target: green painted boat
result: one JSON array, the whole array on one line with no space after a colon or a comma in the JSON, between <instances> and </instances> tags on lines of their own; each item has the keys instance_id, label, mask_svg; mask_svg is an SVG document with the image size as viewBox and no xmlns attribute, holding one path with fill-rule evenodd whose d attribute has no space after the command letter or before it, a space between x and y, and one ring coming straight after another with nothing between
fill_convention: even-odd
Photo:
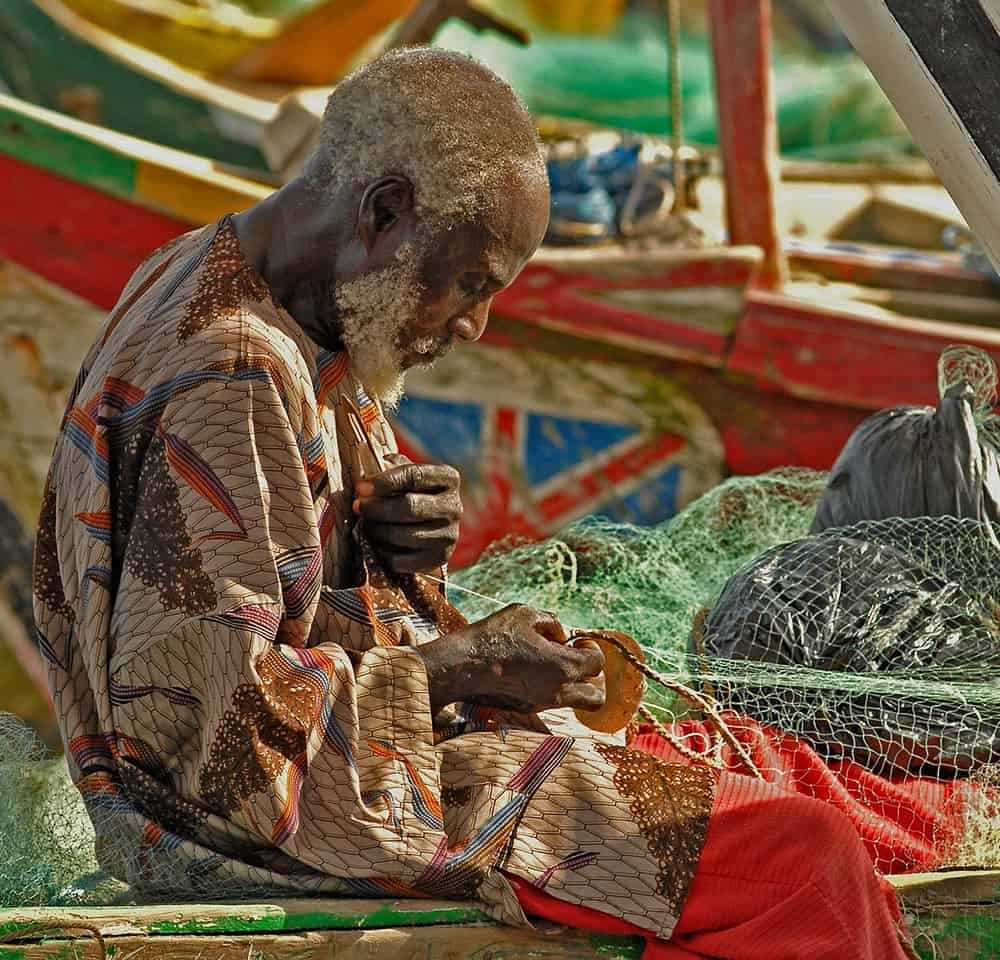
<instances>
[{"instance_id":1,"label":"green painted boat","mask_svg":"<svg viewBox=\"0 0 1000 960\"><path fill-rule=\"evenodd\" d=\"M251 80L252 76L276 76L253 64L226 76L197 72L164 55L170 48L164 32L163 45L149 48L127 40L128 31L120 35L85 18L79 11L91 9L97 0L5 0L0 7L0 92L141 138L264 175L270 168L259 145L262 131L274 115L276 101L292 89L286 84ZM477 55L512 83L534 112L652 133L666 133L670 125L663 40L657 21L627 15L610 36L580 37L540 33L530 47L520 48L489 34L477 35L461 23L449 23L438 33L436 42ZM849 53L804 55L776 49L775 60L778 123L785 152L840 161L903 155L913 146L891 107L861 63ZM709 47L703 21L682 34L684 121L691 143L715 145L718 133ZM116 22L110 15L102 19L106 25Z\"/></svg>"},{"instance_id":2,"label":"green painted boat","mask_svg":"<svg viewBox=\"0 0 1000 960\"><path fill-rule=\"evenodd\" d=\"M161 143L248 170L265 171L268 165L258 146L262 130L274 114L276 101L283 91L274 88L246 91L216 83L96 27L74 13L59 0L5 0L0 6L0 86L22 99L156 143Z\"/></svg>"}]
</instances>

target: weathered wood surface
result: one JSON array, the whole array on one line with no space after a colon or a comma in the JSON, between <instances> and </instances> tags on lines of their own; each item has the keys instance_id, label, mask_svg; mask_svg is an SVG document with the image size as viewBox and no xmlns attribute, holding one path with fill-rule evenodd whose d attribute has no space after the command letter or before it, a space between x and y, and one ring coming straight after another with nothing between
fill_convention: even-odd
<instances>
[{"instance_id":1,"label":"weathered wood surface","mask_svg":"<svg viewBox=\"0 0 1000 960\"><path fill-rule=\"evenodd\" d=\"M33 103L78 116L110 128L247 169L268 169L258 146L259 134L274 113L276 96L253 96L211 81L89 23L58 0L4 0L0 5L0 78L13 93Z\"/></svg>"},{"instance_id":2,"label":"weathered wood surface","mask_svg":"<svg viewBox=\"0 0 1000 960\"><path fill-rule=\"evenodd\" d=\"M850 41L879 82L942 182L946 185L995 264L1000 266L1000 126L996 121L996 107L1000 89L1000 38L996 3L991 0L827 0Z\"/></svg>"},{"instance_id":3,"label":"weathered wood surface","mask_svg":"<svg viewBox=\"0 0 1000 960\"><path fill-rule=\"evenodd\" d=\"M224 72L235 79L257 83L279 84L286 87L330 84L345 74L363 46L413 6L412 0L325 0L289 17L281 26L280 32L268 42L249 48Z\"/></svg>"},{"instance_id":4,"label":"weathered wood surface","mask_svg":"<svg viewBox=\"0 0 1000 960\"><path fill-rule=\"evenodd\" d=\"M930 908L953 906L957 904L976 905L996 904L996 910L1000 914L1000 870L958 870L944 872L902 875L889 878L904 904L914 911L926 910Z\"/></svg>"},{"instance_id":5,"label":"weathered wood surface","mask_svg":"<svg viewBox=\"0 0 1000 960\"><path fill-rule=\"evenodd\" d=\"M96 26L128 42L148 49L183 66L202 72L211 73L224 69L250 50L280 33L281 23L274 18L256 15L235 6L220 17L217 9L207 5L180 3L175 0L62 0L65 6Z\"/></svg>"},{"instance_id":6,"label":"weathered wood surface","mask_svg":"<svg viewBox=\"0 0 1000 960\"><path fill-rule=\"evenodd\" d=\"M154 904L140 907L30 908L0 911L0 936L29 935L34 928L79 925L79 929L95 930L104 936L235 934L350 929L377 929L477 923L486 919L476 902L410 899L391 900L335 898L298 899L290 898L264 902Z\"/></svg>"},{"instance_id":7,"label":"weathered wood surface","mask_svg":"<svg viewBox=\"0 0 1000 960\"><path fill-rule=\"evenodd\" d=\"M107 954L97 939L56 939L33 945L0 946L0 960L104 960L105 956L126 960L333 960L338 957L359 960L485 960L638 960L642 952L642 941L569 932L531 933L485 925L465 925L440 928L310 933L275 936L186 936L157 938L119 937L106 941Z\"/></svg>"},{"instance_id":8,"label":"weathered wood surface","mask_svg":"<svg viewBox=\"0 0 1000 960\"><path fill-rule=\"evenodd\" d=\"M271 960L308 960L337 957L376 958L380 960L510 960L523 957L622 960L639 957L642 943L636 938L595 936L543 924L531 932L491 924L475 903L441 901L291 900L262 904L187 905L52 911L37 910L0 912L0 935L9 945L0 945L0 959L29 958L103 958L102 947L117 957L175 960Z\"/></svg>"},{"instance_id":9,"label":"weathered wood surface","mask_svg":"<svg viewBox=\"0 0 1000 960\"><path fill-rule=\"evenodd\" d=\"M371 957L383 960L512 960L524 957L623 960L641 955L641 943L637 938L593 936L544 924L529 932L490 924L473 901L276 900L265 904L218 904L154 905L140 908L40 909L0 912L0 958L11 960L78 957L82 960L106 956L174 960L271 960L309 960L338 957ZM962 871L891 878L915 931L920 955L937 960L995 960L1000 939L1000 871Z\"/></svg>"}]
</instances>

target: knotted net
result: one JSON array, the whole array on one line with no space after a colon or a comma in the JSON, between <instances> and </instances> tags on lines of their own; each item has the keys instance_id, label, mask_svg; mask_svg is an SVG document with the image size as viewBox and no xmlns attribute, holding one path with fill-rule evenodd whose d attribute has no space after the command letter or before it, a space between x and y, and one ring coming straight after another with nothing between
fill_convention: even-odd
<instances>
[{"instance_id":1,"label":"knotted net","mask_svg":"<svg viewBox=\"0 0 1000 960\"><path fill-rule=\"evenodd\" d=\"M880 868L887 873L955 866L1000 867L1000 555L989 523L952 517L922 517L865 522L808 534L827 479L824 474L784 470L726 482L656 529L642 529L593 520L580 522L546 544L524 544L495 553L459 576L455 591L469 616L487 615L497 598L559 611L565 622L581 627L611 627L636 636L656 670L715 700L764 778L837 803L860 823ZM711 729L711 717L664 686L650 685L647 707L699 762L746 772Z\"/></svg>"},{"instance_id":2,"label":"knotted net","mask_svg":"<svg viewBox=\"0 0 1000 960\"><path fill-rule=\"evenodd\" d=\"M813 515L826 483L825 474L783 469L754 478L735 478L717 487L662 526L647 529L587 518L544 543L503 544L453 580L452 598L471 619L487 615L509 601L558 611L569 626L619 629L639 639L653 668L715 700L766 779L788 778L790 756L801 780L837 775L836 791L858 798L888 783L880 802L898 807L864 825L886 872L953 866L1000 866L1000 808L997 763L1000 758L1000 662L996 614L1000 583L995 543L977 522L947 518L885 521L808 535ZM60 760L46 759L36 740L11 718L0 723L0 906L106 903L130 895L96 866L92 826ZM703 713L669 689L650 684L647 706L701 762L727 766L720 740L711 736ZM893 845L908 810L922 804L936 807L924 829L918 855L898 856Z\"/></svg>"}]
</instances>

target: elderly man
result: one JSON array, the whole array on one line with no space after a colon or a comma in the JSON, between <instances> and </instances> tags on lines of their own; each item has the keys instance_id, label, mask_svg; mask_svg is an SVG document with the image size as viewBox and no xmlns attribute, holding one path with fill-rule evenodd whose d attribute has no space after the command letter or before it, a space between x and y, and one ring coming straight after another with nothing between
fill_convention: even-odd
<instances>
[{"instance_id":1,"label":"elderly man","mask_svg":"<svg viewBox=\"0 0 1000 960\"><path fill-rule=\"evenodd\" d=\"M569 647L554 617L517 606L468 626L446 604L433 579L454 546L460 509L457 474L448 467L398 463L383 409L399 400L405 372L483 334L492 297L512 281L541 241L547 224L548 182L532 122L509 88L486 69L458 55L426 50L386 55L345 80L331 96L318 149L304 175L249 211L186 235L155 252L131 279L79 372L54 454L38 534L35 570L36 618L72 772L96 827L99 859L111 872L145 890L177 897L283 891L363 895L476 896L509 922L560 904L673 941L663 956L775 956L772 930L798 930L807 910L812 929L799 940L811 957L901 957L887 903L847 823L815 802L793 797L770 819L767 787L742 777L669 763L602 737L569 737L542 709L601 705L599 651ZM736 854L747 846L758 851L750 866ZM763 886L751 896L746 868Z\"/></svg>"}]
</instances>

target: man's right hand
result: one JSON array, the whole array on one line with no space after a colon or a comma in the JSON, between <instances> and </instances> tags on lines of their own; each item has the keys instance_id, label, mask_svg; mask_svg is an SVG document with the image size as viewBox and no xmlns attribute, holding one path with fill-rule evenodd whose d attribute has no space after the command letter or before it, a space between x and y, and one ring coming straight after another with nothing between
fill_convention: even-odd
<instances>
[{"instance_id":1,"label":"man's right hand","mask_svg":"<svg viewBox=\"0 0 1000 960\"><path fill-rule=\"evenodd\" d=\"M417 649L422 654L427 668L432 708L435 712L450 703L460 700L529 713L555 707L597 709L605 703L603 687L590 681L603 671L603 655L596 647L578 649L567 645L563 627L554 616L523 605L511 605L484 619Z\"/></svg>"}]
</instances>

